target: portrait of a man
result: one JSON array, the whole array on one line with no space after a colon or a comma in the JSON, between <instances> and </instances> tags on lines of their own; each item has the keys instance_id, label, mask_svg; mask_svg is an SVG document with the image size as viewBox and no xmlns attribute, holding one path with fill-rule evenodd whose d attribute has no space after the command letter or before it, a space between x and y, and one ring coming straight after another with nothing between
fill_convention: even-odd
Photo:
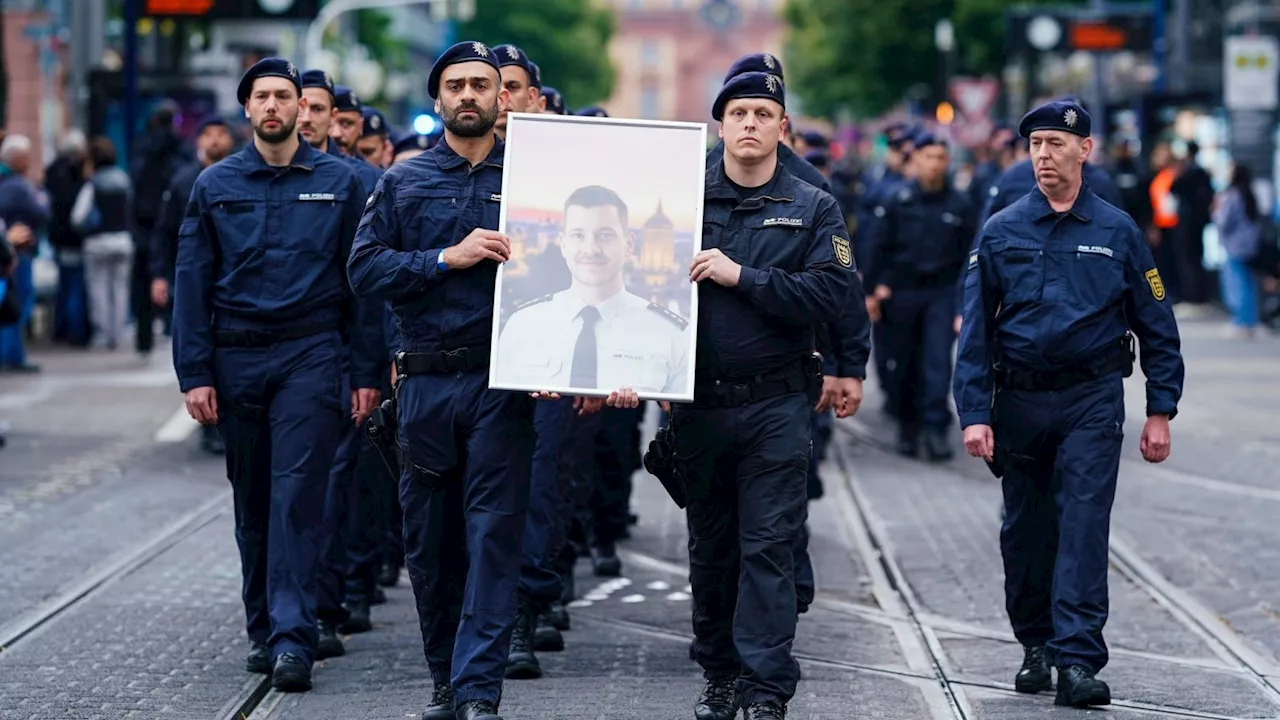
<instances>
[{"instance_id":1,"label":"portrait of a man","mask_svg":"<svg viewBox=\"0 0 1280 720\"><path fill-rule=\"evenodd\" d=\"M686 318L627 289L627 265L634 260L636 243L628 206L617 192L600 184L577 188L565 199L556 245L570 276L568 288L524 302L510 314L499 334L497 356L503 360L495 370L495 379L501 385L551 389L590 389L606 392L627 386L642 394L683 394L688 382L692 330Z\"/></svg>"}]
</instances>

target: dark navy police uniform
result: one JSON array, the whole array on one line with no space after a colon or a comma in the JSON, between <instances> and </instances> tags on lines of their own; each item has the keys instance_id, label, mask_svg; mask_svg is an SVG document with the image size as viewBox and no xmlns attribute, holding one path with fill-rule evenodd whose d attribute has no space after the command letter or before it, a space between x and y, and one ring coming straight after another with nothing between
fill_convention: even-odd
<instances>
[{"instance_id":1,"label":"dark navy police uniform","mask_svg":"<svg viewBox=\"0 0 1280 720\"><path fill-rule=\"evenodd\" d=\"M324 489L342 424L349 422L349 387L378 387L367 354L357 351L349 376L344 372L344 335L356 341L360 324L344 267L363 204L363 186L347 165L301 143L289 166L269 167L252 142L240 152L206 169L195 182L180 231L175 287L174 362L182 392L209 385L216 388L220 428L227 450L227 470L234 490L236 533L241 555L249 638L256 645L269 644L272 658L288 653L310 665L316 647L316 591L323 540ZM285 75L285 60L267 59L246 74L247 83L262 75ZM246 99L249 85L242 81L240 99ZM297 71L287 65L296 85Z\"/></svg>"},{"instance_id":2,"label":"dark navy police uniform","mask_svg":"<svg viewBox=\"0 0 1280 720\"><path fill-rule=\"evenodd\" d=\"M353 286L359 294L389 301L397 323L401 353L397 357L399 442L405 460L400 487L407 566L416 597L426 656L437 691L432 707L444 710L450 689L458 706L469 701L499 702L516 604L534 432L532 423L535 401L525 393L489 390L488 367L497 263L486 260L464 270L442 266L443 250L460 242L475 228L498 228L504 147L500 141L475 168L443 141L432 150L388 170L367 203L349 263ZM485 60L498 70L488 47L469 41L449 48L434 65L428 87L434 97L438 91L439 73L450 64Z\"/></svg>"},{"instance_id":3,"label":"dark navy police uniform","mask_svg":"<svg viewBox=\"0 0 1280 720\"><path fill-rule=\"evenodd\" d=\"M1102 630L1108 615L1107 579L1110 512L1115 493L1125 418L1123 378L1133 363L1127 333L1134 332L1141 346L1141 365L1147 380L1147 414L1175 415L1184 379L1178 330L1144 235L1125 212L1100 199L1086 182L1069 212L1055 212L1038 188L990 219L981 231L965 277L965 306L953 390L962 426L989 425L994 428L997 465L1003 465L1005 518L1000 537L1006 577L1006 604L1015 635L1028 650L1047 646L1048 658L1060 668L1077 666L1096 674L1109 660ZM1052 103L1029 114L1021 130L1051 128L1088 134L1088 116L1078 107ZM1048 688L1047 667L1039 689Z\"/></svg>"}]
</instances>

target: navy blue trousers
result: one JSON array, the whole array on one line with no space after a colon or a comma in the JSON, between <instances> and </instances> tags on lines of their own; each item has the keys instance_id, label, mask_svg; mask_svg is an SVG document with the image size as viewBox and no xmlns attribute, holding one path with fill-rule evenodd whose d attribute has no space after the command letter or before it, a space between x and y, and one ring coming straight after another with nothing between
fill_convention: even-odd
<instances>
[{"instance_id":1,"label":"navy blue trousers","mask_svg":"<svg viewBox=\"0 0 1280 720\"><path fill-rule=\"evenodd\" d=\"M568 416L576 415L572 398L540 401L535 409L534 422L536 437L532 457L529 506L524 529L523 556L519 585L521 598L538 612L542 612L559 599L562 592L561 576L555 562L565 541L566 521L563 515L564 504L560 460L566 442L581 442L579 438L565 437Z\"/></svg>"},{"instance_id":2,"label":"navy blue trousers","mask_svg":"<svg viewBox=\"0 0 1280 720\"><path fill-rule=\"evenodd\" d=\"M415 595L427 662L435 685L452 684L457 704L473 699L499 703L517 603L534 437L534 400L524 393L488 390L487 368L468 372L409 376L400 381L398 400L401 451L405 461L400 480L406 565Z\"/></svg>"},{"instance_id":3,"label":"navy blue trousers","mask_svg":"<svg viewBox=\"0 0 1280 720\"><path fill-rule=\"evenodd\" d=\"M334 453L345 416L342 339L336 331L256 348L216 348L214 355L215 381L228 476L233 488L236 536L240 552L248 635L253 642L269 643L273 659L286 651L312 663L317 640L316 621L317 593L325 541L325 500Z\"/></svg>"},{"instance_id":4,"label":"navy blue trousers","mask_svg":"<svg viewBox=\"0 0 1280 720\"><path fill-rule=\"evenodd\" d=\"M999 390L995 402L997 450L1005 460L1003 484L1005 515L1000 540L1005 572L1006 606L1016 638L1024 645L1046 645L1057 666L1082 665L1097 673L1108 663L1108 653L1102 632L1108 616L1108 551L1110 516L1116 488L1125 416L1122 376L1117 374L1054 392Z\"/></svg>"},{"instance_id":5,"label":"navy blue trousers","mask_svg":"<svg viewBox=\"0 0 1280 720\"><path fill-rule=\"evenodd\" d=\"M797 604L793 556L796 537L807 517L806 479L810 458L812 405L804 394L793 393L739 407L717 408L675 406L671 422L676 452L685 464L689 495L688 509L690 572L694 604L695 658L706 674L738 677L737 689L744 705L764 701L788 702L795 693L801 671L791 652L797 624Z\"/></svg>"},{"instance_id":6,"label":"navy blue trousers","mask_svg":"<svg viewBox=\"0 0 1280 720\"><path fill-rule=\"evenodd\" d=\"M384 560L384 547L394 509L398 509L398 473L394 476L374 446L363 427L358 436L354 481L348 518L346 597L350 602L371 602L376 589L377 575ZM403 548L403 540L398 533L393 540L395 548ZM390 393L389 388L384 388L384 398ZM396 524L393 531L400 533L400 526ZM402 566L402 559L395 563L397 567Z\"/></svg>"},{"instance_id":7,"label":"navy blue trousers","mask_svg":"<svg viewBox=\"0 0 1280 720\"><path fill-rule=\"evenodd\" d=\"M579 415L572 411L566 414L558 465L558 471L561 488L559 515L565 531L564 539L554 557L553 565L564 586L572 587L572 576L580 549L585 551L594 535L594 521L592 503L599 484L599 466L597 462L597 444L607 413L603 411L587 415Z\"/></svg>"},{"instance_id":8,"label":"navy blue trousers","mask_svg":"<svg viewBox=\"0 0 1280 720\"><path fill-rule=\"evenodd\" d=\"M349 417L349 396L348 392L347 416L333 460L326 496L323 546L324 568L321 575L318 611L318 618L334 628L346 622L350 615L344 606L348 565L348 540L351 535L350 518L360 437L364 428L357 427Z\"/></svg>"},{"instance_id":9,"label":"navy blue trousers","mask_svg":"<svg viewBox=\"0 0 1280 720\"><path fill-rule=\"evenodd\" d=\"M915 428L945 429L952 423L952 415L948 402L950 395L954 334L955 303L954 287L949 286L925 290L905 289L897 290L887 308L890 330L899 420L904 427Z\"/></svg>"},{"instance_id":10,"label":"navy blue trousers","mask_svg":"<svg viewBox=\"0 0 1280 720\"><path fill-rule=\"evenodd\" d=\"M601 546L615 543L625 535L629 522L632 474L640 467L639 425L643 418L644 404L636 408L605 408L601 411L603 418L596 445L596 461L598 477L592 501L592 543Z\"/></svg>"}]
</instances>

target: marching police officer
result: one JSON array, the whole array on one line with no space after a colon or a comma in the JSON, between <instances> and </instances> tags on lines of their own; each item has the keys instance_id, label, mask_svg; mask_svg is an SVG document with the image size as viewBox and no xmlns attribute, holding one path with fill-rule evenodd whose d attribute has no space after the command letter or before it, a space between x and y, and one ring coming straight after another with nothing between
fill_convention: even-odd
<instances>
[{"instance_id":1,"label":"marching police officer","mask_svg":"<svg viewBox=\"0 0 1280 720\"><path fill-rule=\"evenodd\" d=\"M357 155L356 144L363 131L364 123L362 107L356 94L351 88L339 85L333 85L334 110L333 119L330 129L330 135L343 153L353 156Z\"/></svg>"},{"instance_id":2,"label":"marching police officer","mask_svg":"<svg viewBox=\"0 0 1280 720\"><path fill-rule=\"evenodd\" d=\"M407 133L394 142L392 164L402 163L429 150L434 145L432 136L415 133Z\"/></svg>"},{"instance_id":3,"label":"marching police officer","mask_svg":"<svg viewBox=\"0 0 1280 720\"><path fill-rule=\"evenodd\" d=\"M507 91L510 99L507 107L500 112L494 131L505 141L508 115L511 112L526 112L535 113L539 111L539 91L534 81L529 59L523 50L512 44L494 46L493 51L497 57L501 72L503 86Z\"/></svg>"},{"instance_id":4,"label":"marching police officer","mask_svg":"<svg viewBox=\"0 0 1280 720\"><path fill-rule=\"evenodd\" d=\"M253 646L247 664L249 671L272 673L274 686L285 691L309 690L311 665L317 644L315 585L319 571L324 495L314 490L326 484L341 426L369 413L379 400L369 351L358 347L348 381L344 379L344 335L356 343L364 317L356 312L344 266L365 196L365 188L348 165L299 141L295 123L302 100L299 73L291 62L269 57L252 66L239 83L237 96L254 128L254 140L239 153L206 169L197 179L181 226L175 285L174 359L189 413L202 424L219 424L226 446L228 475L234 489L236 534L241 554L248 633ZM344 386L355 388L351 398L343 397Z\"/></svg>"},{"instance_id":5,"label":"marching police officer","mask_svg":"<svg viewBox=\"0 0 1280 720\"><path fill-rule=\"evenodd\" d=\"M547 98L543 91L543 83L540 68L534 60L529 60L528 65L530 76L530 85L537 91L534 105L530 107L529 112L540 113L547 112Z\"/></svg>"},{"instance_id":6,"label":"marching police officer","mask_svg":"<svg viewBox=\"0 0 1280 720\"><path fill-rule=\"evenodd\" d=\"M1123 377L1132 371L1131 331L1138 336L1146 385L1146 422L1139 445L1147 462L1162 462L1170 452L1169 422L1176 414L1184 377L1178 330L1162 282L1141 230L1124 211L1102 200L1081 177L1092 146L1090 116L1075 102L1059 101L1040 106L1021 119L1019 135L1029 139L1037 187L986 222L969 259L965 283L965 306L953 389L968 453L985 459L1003 479L1005 518L1001 532L1007 607L1015 635L1024 647L1024 662L1015 679L1016 690L1031 693L1051 689L1050 664L1058 668L1056 705L1087 706L1110 703L1110 688L1095 676L1109 660L1102 632L1108 612L1108 532L1117 479L1125 418Z\"/></svg>"},{"instance_id":7,"label":"marching police officer","mask_svg":"<svg viewBox=\"0 0 1280 720\"><path fill-rule=\"evenodd\" d=\"M385 170L391 164L394 152L393 145L390 136L391 128L384 115L376 109L371 107L363 107L361 112L362 116L362 127L361 134L356 143L357 155L374 167Z\"/></svg>"},{"instance_id":8,"label":"marching police officer","mask_svg":"<svg viewBox=\"0 0 1280 720\"><path fill-rule=\"evenodd\" d=\"M549 112L555 114L563 115L567 114L565 102L562 93L553 87L547 86L540 87L541 96L543 100L543 112Z\"/></svg>"},{"instance_id":9,"label":"marching police officer","mask_svg":"<svg viewBox=\"0 0 1280 720\"><path fill-rule=\"evenodd\" d=\"M784 129L785 97L782 81L774 74L750 72L733 77L722 89L711 110L725 144L724 157L706 173L703 248L692 261L690 276L698 285L700 314L693 404L673 404L670 428L676 453L686 465L695 656L708 681L694 711L699 720L729 720L741 704L746 720L782 719L799 680L799 667L791 652L798 617L792 543L805 519L807 466L810 459L810 420L821 382L821 368L813 368L816 326L840 316L857 282L846 227L834 197L796 179L779 161L777 149Z\"/></svg>"},{"instance_id":10,"label":"marching police officer","mask_svg":"<svg viewBox=\"0 0 1280 720\"><path fill-rule=\"evenodd\" d=\"M867 286L875 288L876 297L893 300L885 306L895 364L893 381L898 395L899 453L915 457L922 434L926 453L931 460L950 459L952 452L945 433L952 420L947 396L951 378L952 344L954 340L955 286L965 266L974 233L971 207L966 197L951 186L948 179L949 151L946 140L928 132L916 135L912 157L916 177L901 184L886 204L873 259L868 271Z\"/></svg>"}]
</instances>

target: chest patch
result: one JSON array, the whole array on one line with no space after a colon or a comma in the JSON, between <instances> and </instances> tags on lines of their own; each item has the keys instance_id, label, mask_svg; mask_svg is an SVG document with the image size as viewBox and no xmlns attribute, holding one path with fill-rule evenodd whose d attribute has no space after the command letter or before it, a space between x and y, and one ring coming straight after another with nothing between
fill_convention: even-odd
<instances>
[{"instance_id":1,"label":"chest patch","mask_svg":"<svg viewBox=\"0 0 1280 720\"><path fill-rule=\"evenodd\" d=\"M322 201L331 202L335 200L335 195L332 193L301 193L297 196L299 201Z\"/></svg>"},{"instance_id":2,"label":"chest patch","mask_svg":"<svg viewBox=\"0 0 1280 720\"><path fill-rule=\"evenodd\" d=\"M762 227L768 227L777 225L793 227L803 227L803 219L799 218L785 218L776 217L763 220Z\"/></svg>"},{"instance_id":3,"label":"chest patch","mask_svg":"<svg viewBox=\"0 0 1280 720\"><path fill-rule=\"evenodd\" d=\"M495 193L490 195L490 201L501 202L502 200L502 194Z\"/></svg>"},{"instance_id":4,"label":"chest patch","mask_svg":"<svg viewBox=\"0 0 1280 720\"><path fill-rule=\"evenodd\" d=\"M1103 255L1109 257L1114 257L1114 250L1111 248L1103 246L1091 246L1079 245L1076 252L1083 253Z\"/></svg>"}]
</instances>

